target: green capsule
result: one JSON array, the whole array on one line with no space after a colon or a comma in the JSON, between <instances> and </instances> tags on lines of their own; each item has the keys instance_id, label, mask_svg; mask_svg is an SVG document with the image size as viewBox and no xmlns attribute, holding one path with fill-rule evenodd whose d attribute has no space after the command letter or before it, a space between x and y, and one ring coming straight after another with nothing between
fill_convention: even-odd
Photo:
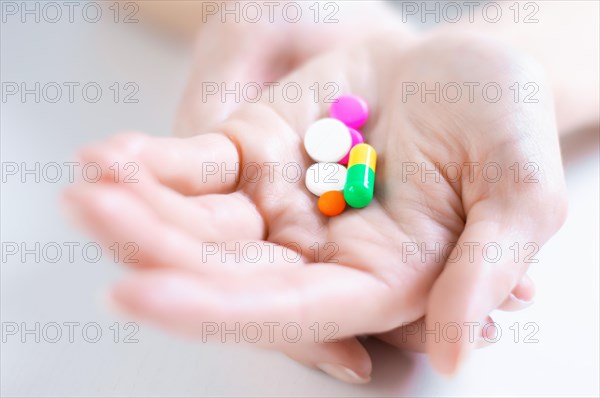
<instances>
[{"instance_id":1,"label":"green capsule","mask_svg":"<svg viewBox=\"0 0 600 398\"><path fill-rule=\"evenodd\" d=\"M344 189L344 197L348 205L355 208L364 208L370 203L373 197L375 179L376 161L377 155L375 150L372 146L362 143L353 147L350 152L348 166L347 177Z\"/></svg>"},{"instance_id":2,"label":"green capsule","mask_svg":"<svg viewBox=\"0 0 600 398\"><path fill-rule=\"evenodd\" d=\"M356 164L348 169L346 181L344 189L344 198L348 205L354 208L363 208L369 205L373 198L375 178L375 174L373 170L365 164Z\"/></svg>"}]
</instances>

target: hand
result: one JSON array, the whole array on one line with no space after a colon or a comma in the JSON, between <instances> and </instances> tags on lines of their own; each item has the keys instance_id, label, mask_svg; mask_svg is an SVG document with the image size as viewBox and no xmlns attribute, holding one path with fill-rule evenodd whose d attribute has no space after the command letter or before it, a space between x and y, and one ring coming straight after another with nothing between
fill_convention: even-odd
<instances>
[{"instance_id":1,"label":"hand","mask_svg":"<svg viewBox=\"0 0 600 398\"><path fill-rule=\"evenodd\" d=\"M266 165L298 163L304 170L312 163L302 149L302 135L310 123L327 114L328 104L305 95L298 104L281 101L242 105L207 132L188 139L152 138L137 134L122 135L81 152L82 161L95 161L105 166L135 160L140 166L138 185L108 182L78 185L65 194L69 205L103 242L137 242L140 271L118 285L113 291L114 299L129 312L173 330L199 337L207 323L296 323L306 332L312 324L335 323L339 342L314 344L306 339L292 345L278 339L273 345L306 364L330 364L322 368L349 381L367 381L371 366L368 355L355 336L369 334L414 348L425 344L436 369L450 374L473 345L466 327L457 342L403 335L402 326L416 327L484 322L489 312L505 304L513 290L527 290L526 263L514 261L510 246L532 241L541 246L561 225L565 212L564 184L550 96L542 84L537 104L514 103L506 94L496 104L477 98L472 104L465 95L457 102L421 100L420 96L403 97L403 82L425 82L429 88L437 82L496 82L504 88L516 82L540 81L539 71L528 61L497 44L469 36L449 35L398 42L392 35L370 37L363 44L322 54L284 77L280 83L297 82L302 87L336 81L342 92L360 95L371 105L371 116L362 133L379 154L374 201L366 209L350 210L331 220L318 214L315 198L305 188L302 179L294 184L282 177L280 169L270 173ZM239 242L273 248L276 259L266 258L270 251L262 250L263 257L256 264L245 258L206 256L206 242ZM461 179L440 172L449 164L467 165L475 162L481 165L497 163L505 174L494 184L463 166ZM470 258L465 254L470 242L496 242L502 249L502 258L496 263L487 262L480 249ZM537 183L515 182L508 167L529 162L538 164ZM459 257L456 250L425 256L407 256L407 245L448 247L454 243L464 251ZM321 247L330 242L336 243L335 265L314 257L315 243ZM261 166L261 178L224 176L224 171L236 170L251 164ZM416 164L420 170L437 170L436 177L407 173L406 164ZM287 261L290 242L300 249L302 262ZM219 174L203 177L203 166L218 163ZM201 122L188 115L188 132L198 133Z\"/></svg>"}]
</instances>

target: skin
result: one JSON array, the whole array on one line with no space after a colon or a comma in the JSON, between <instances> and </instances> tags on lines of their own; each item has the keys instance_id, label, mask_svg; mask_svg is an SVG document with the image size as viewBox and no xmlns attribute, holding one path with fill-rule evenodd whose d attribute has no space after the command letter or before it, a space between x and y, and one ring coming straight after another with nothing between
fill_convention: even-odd
<instances>
[{"instance_id":1,"label":"skin","mask_svg":"<svg viewBox=\"0 0 600 398\"><path fill-rule=\"evenodd\" d=\"M80 183L65 191L65 205L75 220L105 244L135 242L139 248L135 272L113 287L111 299L131 316L200 340L204 323L297 322L305 332L316 322L337 324L336 342L316 341L306 332L298 343L259 340L261 346L280 350L302 363L319 368L349 383L369 382L372 361L357 336L370 335L400 347L427 352L436 370L452 375L473 348L481 346L489 313L495 309L518 310L533 299L533 283L526 277L523 244L531 241L540 247L561 227L566 215L566 196L552 98L541 70L533 61L497 42L467 33L435 34L420 36L384 24L379 30L344 47L333 41L311 52L295 45L296 33L289 33L289 41L272 39L271 45L249 46L265 42L265 37L236 27L222 35L224 47L209 60L199 58L178 117L177 132L182 138L153 138L140 133L124 133L79 151L79 161L99 163L110 177L97 184ZM303 150L302 136L311 123L327 115L329 104L305 94L297 104L278 98L273 102L225 104L218 100L203 101L199 85L203 81L265 81L298 82L306 90L315 83L337 82L341 92L362 96L370 106L370 119L362 131L379 156L374 202L363 210L349 209L333 219L319 214L315 198L305 189L303 179L293 182L282 177L281 168L271 172L267 164L299 164L304 171L312 162ZM518 82L539 82L538 103L515 103L508 94L493 104L476 95L472 103L465 95L456 103L404 95L404 82L426 82L429 88L437 82L466 82L495 82L504 88ZM267 249L256 263L244 258L206 256L206 242L249 243L272 248L275 258L269 258ZM419 328L433 329L453 322L464 328L458 341L420 337ZM111 164L133 162L140 166L135 184L112 181ZM473 174L465 164L499 164L503 174L499 181L489 182L478 167ZM487 262L480 248L489 241L499 244L503 254L499 262ZM408 255L407 247L436 247L456 247L433 256ZM249 165L261 165L261 178L230 175L238 163L238 171ZM523 166L530 161L539 167L534 183L525 183ZM454 162L464 166L460 176L445 174L443 166ZM422 170L438 170L425 176L406 173L406 164L415 164ZM338 249L333 256L313 249L317 243L320 248L333 241ZM216 175L202 176L203 166L216 163L219 169ZM290 242L301 255L301 261L289 262ZM286 67L273 69L263 60L275 57ZM197 52L204 55L213 43L200 40ZM515 262L510 246L520 243L520 261ZM522 171L516 183L511 166L517 162ZM471 256L467 255L469 242L481 243ZM471 340L469 324L478 323Z\"/></svg>"}]
</instances>

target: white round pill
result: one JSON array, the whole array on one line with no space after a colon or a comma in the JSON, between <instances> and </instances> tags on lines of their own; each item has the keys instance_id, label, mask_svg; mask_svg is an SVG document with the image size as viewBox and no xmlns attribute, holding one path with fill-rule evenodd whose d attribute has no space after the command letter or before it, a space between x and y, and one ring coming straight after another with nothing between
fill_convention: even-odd
<instances>
[{"instance_id":1,"label":"white round pill","mask_svg":"<svg viewBox=\"0 0 600 398\"><path fill-rule=\"evenodd\" d=\"M320 196L326 192L331 191L343 191L346 182L347 168L338 163L317 163L310 166L307 170L305 179L305 183L308 190L316 196Z\"/></svg>"},{"instance_id":2,"label":"white round pill","mask_svg":"<svg viewBox=\"0 0 600 398\"><path fill-rule=\"evenodd\" d=\"M311 125L308 129L304 137L304 146L309 156L314 160L318 162L337 162L344 158L350 149L352 144L351 135L347 126L342 122L336 119L330 118L325 118L319 120Z\"/></svg>"}]
</instances>

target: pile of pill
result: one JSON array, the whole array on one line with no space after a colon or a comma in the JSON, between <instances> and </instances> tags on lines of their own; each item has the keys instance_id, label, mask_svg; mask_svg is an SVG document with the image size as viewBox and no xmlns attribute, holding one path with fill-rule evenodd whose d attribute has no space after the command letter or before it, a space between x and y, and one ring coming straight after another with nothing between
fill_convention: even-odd
<instances>
[{"instance_id":1,"label":"pile of pill","mask_svg":"<svg viewBox=\"0 0 600 398\"><path fill-rule=\"evenodd\" d=\"M366 102L359 97L349 95L338 98L330 107L330 117L318 120L309 127L304 138L304 146L308 154L316 162L307 169L305 181L307 189L319 198L318 207L322 214L332 217L341 214L344 210L347 204L354 208L364 208L372 201L375 179L376 153L374 148L364 142L364 138L359 130L366 122L368 117L368 108Z\"/></svg>"}]
</instances>

